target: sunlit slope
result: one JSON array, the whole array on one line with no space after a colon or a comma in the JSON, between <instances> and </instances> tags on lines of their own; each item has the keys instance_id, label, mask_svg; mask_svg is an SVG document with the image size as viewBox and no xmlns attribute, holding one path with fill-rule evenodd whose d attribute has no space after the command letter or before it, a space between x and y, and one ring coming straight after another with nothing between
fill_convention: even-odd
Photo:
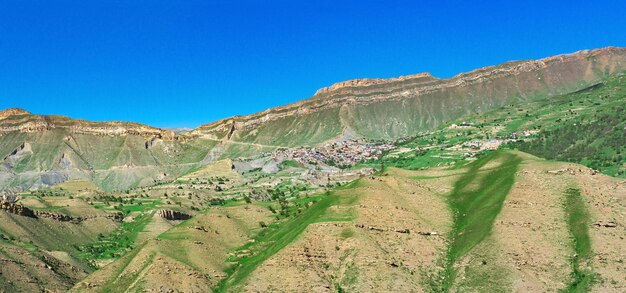
<instances>
[{"instance_id":1,"label":"sunlit slope","mask_svg":"<svg viewBox=\"0 0 626 293\"><path fill-rule=\"evenodd\" d=\"M362 179L351 185L332 192L329 198L336 197L319 212L294 218L274 233L282 236L267 243L259 241L244 248L254 255L235 259L240 264L217 289L221 291L374 291L498 291L533 292L582 289L597 292L625 289L626 283L620 273L624 266L619 255L624 232L626 183L604 175L593 175L592 171L578 165L545 161L518 152L493 154L465 167L452 170L409 171L390 169L375 177ZM588 251L580 250L582 235L589 235ZM580 191L580 200L571 200L571 189ZM292 235L297 223L304 226L300 233ZM617 227L604 227L600 223L616 222ZM572 215L566 212L574 208L583 211ZM284 247L277 251L271 247L278 244ZM580 227L576 222L588 223ZM273 278L280 271L281 278Z\"/></svg>"},{"instance_id":2,"label":"sunlit slope","mask_svg":"<svg viewBox=\"0 0 626 293\"><path fill-rule=\"evenodd\" d=\"M77 284L74 290L96 292L139 291L158 288L226 292L311 291L338 292L492 291L539 292L563 290L601 292L626 290L626 281L620 273L625 269L621 256L626 222L626 183L575 164L546 161L521 152L498 151L463 166L416 171L392 168L321 195L296 199L302 208L292 216L273 222L274 215L261 203L213 208L169 230Z\"/></svg>"},{"instance_id":3,"label":"sunlit slope","mask_svg":"<svg viewBox=\"0 0 626 293\"><path fill-rule=\"evenodd\" d=\"M626 70L626 50L618 48L607 48L598 50L584 51L532 61L517 61L480 69L445 79L438 79L427 74L423 74L387 79L361 79L344 82L320 90L310 99L246 116L238 116L201 126L190 133L196 136L273 146L290 146L313 145L336 138L349 137L362 137L374 139L395 139L416 134L421 131L431 130L450 120L472 113L480 113L506 105L523 102L542 100L580 90Z\"/></svg>"},{"instance_id":4,"label":"sunlit slope","mask_svg":"<svg viewBox=\"0 0 626 293\"><path fill-rule=\"evenodd\" d=\"M71 292L131 292L158 291L164 288L187 292L207 292L225 276L224 270L229 266L224 261L228 256L229 251L244 244L259 228L258 221L268 221L270 212L263 207L252 205L242 205L238 206L214 208L180 224L155 238L149 240L126 255L91 275L76 285Z\"/></svg>"},{"instance_id":5,"label":"sunlit slope","mask_svg":"<svg viewBox=\"0 0 626 293\"><path fill-rule=\"evenodd\" d=\"M0 211L0 260L3 264L0 268L0 290L7 292L37 292L46 290L57 291L65 291L94 271L90 264L80 258L80 251L78 247L83 244L95 241L100 234L107 234L120 224L113 219L111 215L96 209L79 199L69 199L65 197L39 197L30 196L20 200L37 211L42 211L74 217L74 220L61 220L41 215L37 218L28 217L11 213L4 211Z\"/></svg>"},{"instance_id":6,"label":"sunlit slope","mask_svg":"<svg viewBox=\"0 0 626 293\"><path fill-rule=\"evenodd\" d=\"M216 142L199 139L188 141L172 141L149 138L135 135L113 136L101 136L73 133L66 129L54 129L50 130L26 133L22 132L10 132L0 138L0 156L5 159L0 170L0 184L9 186L36 187L51 185L71 179L84 179L91 180L105 190L122 190L141 185L150 185L161 179L172 179L202 165L204 160Z\"/></svg>"},{"instance_id":7,"label":"sunlit slope","mask_svg":"<svg viewBox=\"0 0 626 293\"><path fill-rule=\"evenodd\" d=\"M513 147L548 159L575 162L580 163L612 176L626 177L626 76L619 76L586 90L564 96L560 98L561 103L553 106L551 114L540 121L536 121L536 114L526 120L535 120L532 124L542 125L542 131L537 139L513 144ZM551 107L546 107L544 111L548 111Z\"/></svg>"}]
</instances>

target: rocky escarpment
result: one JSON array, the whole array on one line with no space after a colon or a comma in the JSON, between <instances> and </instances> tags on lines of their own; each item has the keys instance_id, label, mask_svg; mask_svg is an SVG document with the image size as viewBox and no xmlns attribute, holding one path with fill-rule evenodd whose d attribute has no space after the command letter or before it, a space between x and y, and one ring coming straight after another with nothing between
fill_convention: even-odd
<instances>
[{"instance_id":1,"label":"rocky escarpment","mask_svg":"<svg viewBox=\"0 0 626 293\"><path fill-rule=\"evenodd\" d=\"M238 116L202 126L189 133L197 136L274 145L272 138L288 135L297 139L298 134L293 127L308 123L312 127L325 128L332 133L319 137L320 141L341 135L343 131L356 132L357 136L372 138L398 138L436 127L444 121L475 111L480 112L502 105L520 101L549 97L575 91L594 84L614 74L619 74L626 70L626 49L610 47L602 49L581 51L538 60L509 62L498 66L487 67L445 79L438 79L427 73L388 79L360 79L343 82L321 89L310 99L247 116ZM291 127L276 127L272 124L283 124ZM342 126L333 128L337 123ZM266 129L274 133L265 133Z\"/></svg>"},{"instance_id":2,"label":"rocky escarpment","mask_svg":"<svg viewBox=\"0 0 626 293\"><path fill-rule=\"evenodd\" d=\"M188 214L179 211L169 210L158 210L157 215L168 220L186 220L191 218L192 216Z\"/></svg>"},{"instance_id":3,"label":"rocky escarpment","mask_svg":"<svg viewBox=\"0 0 626 293\"><path fill-rule=\"evenodd\" d=\"M11 108L9 109L1 110L0 113L0 120L4 119L10 116L25 115L31 114L29 112L22 109L16 108Z\"/></svg>"},{"instance_id":4,"label":"rocky escarpment","mask_svg":"<svg viewBox=\"0 0 626 293\"><path fill-rule=\"evenodd\" d=\"M33 213L36 218L47 218L63 222L70 222L78 224L85 221L90 219L101 218L106 218L112 220L116 222L122 222L122 217L116 214L112 214L104 216L75 216L64 214L47 211L41 210L34 210Z\"/></svg>"},{"instance_id":5,"label":"rocky escarpment","mask_svg":"<svg viewBox=\"0 0 626 293\"><path fill-rule=\"evenodd\" d=\"M49 116L32 114L24 110L14 108L6 110L0 112L0 136L10 132L17 132L28 133L48 131L54 129L67 129L70 133L100 136L119 136L132 135L146 137L154 137L166 140L173 140L178 137L173 131L156 128L132 122L95 122L73 119L62 116L51 115Z\"/></svg>"},{"instance_id":6,"label":"rocky escarpment","mask_svg":"<svg viewBox=\"0 0 626 293\"><path fill-rule=\"evenodd\" d=\"M23 142L23 143L7 156L4 159L4 163L10 165L12 165L23 156L28 154L32 154L32 148L31 144L27 142Z\"/></svg>"},{"instance_id":7,"label":"rocky escarpment","mask_svg":"<svg viewBox=\"0 0 626 293\"><path fill-rule=\"evenodd\" d=\"M30 209L20 204L12 204L4 202L3 202L1 203L0 204L0 211L3 211L22 216L33 218L37 218L37 217L33 210Z\"/></svg>"},{"instance_id":8,"label":"rocky escarpment","mask_svg":"<svg viewBox=\"0 0 626 293\"><path fill-rule=\"evenodd\" d=\"M58 221L65 222L71 222L77 224L89 219L100 218L107 218L117 222L119 222L123 219L118 215L96 216L88 216L80 217L64 214L41 210L33 210L20 204L16 204L0 203L0 211L3 211L21 216L33 218L46 218Z\"/></svg>"}]
</instances>

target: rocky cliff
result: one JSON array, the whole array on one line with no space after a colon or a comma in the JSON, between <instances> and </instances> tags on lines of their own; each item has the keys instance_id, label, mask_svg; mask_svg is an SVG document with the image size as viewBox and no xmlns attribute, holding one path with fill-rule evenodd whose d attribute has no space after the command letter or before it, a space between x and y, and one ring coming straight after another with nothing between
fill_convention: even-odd
<instances>
[{"instance_id":1,"label":"rocky cliff","mask_svg":"<svg viewBox=\"0 0 626 293\"><path fill-rule=\"evenodd\" d=\"M578 90L594 84L611 75L623 73L626 68L626 49L609 47L603 49L579 51L574 53L537 60L509 62L501 65L486 67L445 79L438 79L427 73L387 79L360 79L343 82L318 90L312 98L285 106L274 108L247 116L238 116L201 126L189 134L197 136L271 145L289 145L314 144L347 135L370 138L398 138L436 127L443 122L467 113L484 111L501 105L534 99L546 98ZM289 135L289 141L280 139Z\"/></svg>"},{"instance_id":2,"label":"rocky cliff","mask_svg":"<svg viewBox=\"0 0 626 293\"><path fill-rule=\"evenodd\" d=\"M151 185L163 180L173 180L218 158L248 156L282 147L315 146L329 141L359 138L382 139L395 139L435 128L445 122L467 114L486 111L505 105L548 98L580 90L602 82L609 77L626 71L626 49L610 47L605 49L587 50L538 60L510 62L496 66L486 67L445 79L440 79L425 73L386 79L359 79L341 82L319 90L309 99L247 116L237 116L202 126L188 133L181 134L132 122L93 122L52 115L36 115L20 109L9 109L0 112L0 186L19 186L26 189L52 185L71 179L90 180L106 190L122 190L130 187Z\"/></svg>"},{"instance_id":3,"label":"rocky cliff","mask_svg":"<svg viewBox=\"0 0 626 293\"><path fill-rule=\"evenodd\" d=\"M36 115L20 109L9 109L0 112L0 187L13 186L28 189L54 185L70 179L79 179L92 181L105 190L122 189L139 185L151 185L164 178L163 174L171 174L171 180L200 164L214 144L200 140L189 141L171 131L131 122L94 122L54 115Z\"/></svg>"},{"instance_id":4,"label":"rocky cliff","mask_svg":"<svg viewBox=\"0 0 626 293\"><path fill-rule=\"evenodd\" d=\"M154 137L167 140L172 140L178 138L174 132L132 122L94 122L83 120L69 118L64 116L49 115L35 115L21 109L14 108L0 111L0 136L10 132L17 132L28 133L48 131L54 129L67 129L70 133L100 136L116 136L133 135L145 137Z\"/></svg>"}]
</instances>

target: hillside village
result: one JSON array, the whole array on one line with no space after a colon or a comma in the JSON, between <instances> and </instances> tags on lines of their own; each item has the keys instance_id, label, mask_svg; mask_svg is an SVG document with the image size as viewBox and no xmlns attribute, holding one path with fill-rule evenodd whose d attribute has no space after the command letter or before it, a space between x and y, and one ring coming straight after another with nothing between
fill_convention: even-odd
<instances>
[{"instance_id":1,"label":"hillside village","mask_svg":"<svg viewBox=\"0 0 626 293\"><path fill-rule=\"evenodd\" d=\"M294 160L303 165L326 165L335 166L343 168L353 166L361 162L374 159L375 160L380 159L385 152L396 149L395 146L389 143L371 143L364 140L347 140L345 141L329 143L319 147L310 148L306 147L292 148L288 149L284 148L277 151L263 154L275 158L285 158L288 160Z\"/></svg>"}]
</instances>

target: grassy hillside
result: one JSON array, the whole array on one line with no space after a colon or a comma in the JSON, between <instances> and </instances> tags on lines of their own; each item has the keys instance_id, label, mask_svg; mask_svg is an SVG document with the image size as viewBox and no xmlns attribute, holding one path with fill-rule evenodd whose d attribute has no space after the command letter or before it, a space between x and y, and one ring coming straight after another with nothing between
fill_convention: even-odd
<instances>
[{"instance_id":1,"label":"grassy hillside","mask_svg":"<svg viewBox=\"0 0 626 293\"><path fill-rule=\"evenodd\" d=\"M11 132L3 136L0 142L0 156L5 159L4 170L0 169L0 184L6 186L38 187L52 185L71 179L84 179L92 181L105 190L123 190L139 186L153 185L158 181L164 179L172 180L190 171L203 165L203 161L217 142L208 140L173 141L155 140L134 135L120 136L101 136L73 134L64 129L54 129L49 131L29 133ZM14 156L10 155L24 143L30 145L30 151Z\"/></svg>"},{"instance_id":2,"label":"grassy hillside","mask_svg":"<svg viewBox=\"0 0 626 293\"><path fill-rule=\"evenodd\" d=\"M626 76L621 76L594 87L563 97L562 102L570 106L569 112L564 115L553 120L537 139L514 144L513 147L546 158L580 163L609 175L625 177L626 173L626 114Z\"/></svg>"},{"instance_id":3,"label":"grassy hillside","mask_svg":"<svg viewBox=\"0 0 626 293\"><path fill-rule=\"evenodd\" d=\"M467 170L455 183L449 198L451 208L454 214L454 225L450 236L451 241L446 258L446 269L441 289L448 290L452 286L456 273L454 267L455 263L489 235L495 220L502 208L504 202L515 181L515 175L521 160L516 154L497 152L488 155L466 166ZM490 163L495 164L491 166L485 166Z\"/></svg>"},{"instance_id":4,"label":"grassy hillside","mask_svg":"<svg viewBox=\"0 0 626 293\"><path fill-rule=\"evenodd\" d=\"M626 145L622 142L626 141L626 76L618 76L574 93L554 97L550 99L532 102L509 104L485 113L466 115L443 124L437 130L424 132L397 144L405 151L389 154L382 160L367 162L363 164L379 168L381 164L414 170L436 166L455 164L479 149L475 143L486 144L494 142L505 148L518 149L545 158L579 163L600 171L605 174L618 177L626 177ZM479 156L484 152L480 151L475 155Z\"/></svg>"},{"instance_id":5,"label":"grassy hillside","mask_svg":"<svg viewBox=\"0 0 626 293\"><path fill-rule=\"evenodd\" d=\"M545 291L568 290L572 288L602 290L626 285L616 274L619 261L603 263L589 257L595 253L606 253L621 240L606 227L602 235L585 232L594 217L603 217L599 212L608 208L615 217L623 207L615 201L626 188L611 190L617 180L588 171L572 176L568 174L548 175L548 171L579 167L562 163L550 163L519 152L496 152L468 165L452 169L437 168L423 171L407 171L391 168L373 177L364 179L316 199L316 203L298 215L268 226L248 243L235 250L227 261L235 264L225 271L229 275L219 283L216 291L264 291L283 290L304 291L325 288L338 291L388 290L403 291ZM602 266L605 274L591 282L588 276L598 276L587 270L588 266ZM570 186L584 186L585 190L602 190L603 195L593 192L573 194ZM586 211L588 201L598 202L598 206ZM612 243L604 247L596 246L597 240ZM624 222L623 216L617 216L616 221ZM550 267L546 272L538 268Z\"/></svg>"}]
</instances>

